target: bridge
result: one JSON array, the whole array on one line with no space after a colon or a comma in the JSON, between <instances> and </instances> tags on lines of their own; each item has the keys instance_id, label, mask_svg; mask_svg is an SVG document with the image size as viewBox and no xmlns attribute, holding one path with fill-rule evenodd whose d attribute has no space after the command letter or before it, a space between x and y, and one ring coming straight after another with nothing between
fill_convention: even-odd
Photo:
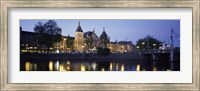
<instances>
[{"instance_id":1,"label":"bridge","mask_svg":"<svg viewBox=\"0 0 200 91\"><path fill-rule=\"evenodd\" d=\"M139 53L140 55L144 55L146 58L154 61L165 60L169 61L180 60L180 50L176 51L178 50L174 50L173 53L173 54L171 54L172 52L169 50L160 50L156 49L158 50L152 50L140 51Z\"/></svg>"}]
</instances>

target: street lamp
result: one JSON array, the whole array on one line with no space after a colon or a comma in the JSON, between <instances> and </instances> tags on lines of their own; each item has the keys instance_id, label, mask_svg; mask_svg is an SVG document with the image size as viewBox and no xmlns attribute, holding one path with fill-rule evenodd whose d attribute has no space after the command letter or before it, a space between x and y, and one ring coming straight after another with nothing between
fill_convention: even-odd
<instances>
[{"instance_id":1,"label":"street lamp","mask_svg":"<svg viewBox=\"0 0 200 91\"><path fill-rule=\"evenodd\" d=\"M142 50L144 50L144 46L145 42L142 42Z\"/></svg>"},{"instance_id":2,"label":"street lamp","mask_svg":"<svg viewBox=\"0 0 200 91\"><path fill-rule=\"evenodd\" d=\"M139 46L135 47L139 50Z\"/></svg>"},{"instance_id":3,"label":"street lamp","mask_svg":"<svg viewBox=\"0 0 200 91\"><path fill-rule=\"evenodd\" d=\"M155 48L156 44L153 44L155 50Z\"/></svg>"}]
</instances>

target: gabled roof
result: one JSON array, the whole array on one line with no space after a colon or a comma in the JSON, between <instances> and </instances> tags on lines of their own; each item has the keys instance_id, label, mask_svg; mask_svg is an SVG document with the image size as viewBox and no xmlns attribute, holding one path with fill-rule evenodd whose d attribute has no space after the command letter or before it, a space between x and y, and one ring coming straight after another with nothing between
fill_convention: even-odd
<instances>
[{"instance_id":1,"label":"gabled roof","mask_svg":"<svg viewBox=\"0 0 200 91\"><path fill-rule=\"evenodd\" d=\"M93 31L89 31L84 33L84 38L88 38L87 37L92 35L94 33L95 36L98 37Z\"/></svg>"},{"instance_id":2,"label":"gabled roof","mask_svg":"<svg viewBox=\"0 0 200 91\"><path fill-rule=\"evenodd\" d=\"M88 38L87 37L92 35L93 32L89 31L84 33L84 38Z\"/></svg>"}]
</instances>

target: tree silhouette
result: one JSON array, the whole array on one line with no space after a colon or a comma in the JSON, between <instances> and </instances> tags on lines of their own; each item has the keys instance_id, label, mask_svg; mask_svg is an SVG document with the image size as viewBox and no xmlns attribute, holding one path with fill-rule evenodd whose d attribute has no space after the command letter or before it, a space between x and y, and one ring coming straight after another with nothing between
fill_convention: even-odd
<instances>
[{"instance_id":1,"label":"tree silhouette","mask_svg":"<svg viewBox=\"0 0 200 91\"><path fill-rule=\"evenodd\" d=\"M39 23L35 25L34 30L37 34L38 32L39 37L38 35L38 43L39 45L47 48L47 49L48 54L51 46L52 48L55 44L56 43L61 41L62 37L61 32L62 32L61 27L60 29L58 25L57 27L57 23L53 20L51 20L47 21L47 22L43 24L40 22Z\"/></svg>"},{"instance_id":2,"label":"tree silhouette","mask_svg":"<svg viewBox=\"0 0 200 91\"><path fill-rule=\"evenodd\" d=\"M159 48L159 44L162 43L157 39L151 36L147 35L147 36L143 38L138 40L136 44L136 48L137 46L139 50L145 50L154 49L158 49Z\"/></svg>"}]
</instances>

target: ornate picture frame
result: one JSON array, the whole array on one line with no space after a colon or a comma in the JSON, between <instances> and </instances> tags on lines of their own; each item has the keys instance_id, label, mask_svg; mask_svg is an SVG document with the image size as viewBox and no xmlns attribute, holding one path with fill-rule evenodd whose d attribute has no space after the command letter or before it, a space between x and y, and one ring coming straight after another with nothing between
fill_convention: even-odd
<instances>
[{"instance_id":1,"label":"ornate picture frame","mask_svg":"<svg viewBox=\"0 0 200 91\"><path fill-rule=\"evenodd\" d=\"M58 90L93 90L147 90L190 90L199 91L200 89L199 79L200 75L199 57L200 57L199 51L200 49L199 40L200 38L199 33L200 35L199 29L200 23L199 25L200 19L200 1L198 0L176 0L172 1L164 0L160 0L156 1L152 0L145 1L147 0L141 0L137 1L133 0L114 0L116 1L110 0L109 1L103 0L99 0L101 1L96 0L90 1L92 0L81 1L83 0L60 0L56 1L52 0L39 0L41 1L35 0L1 0L0 7L1 5L1 15L0 22L1 20L0 29L0 64L0 89L3 90ZM192 23L193 21L192 28L192 63L192 83L176 83L172 84L162 83L158 84L158 83L153 84L145 83L121 83L117 84L105 83L107 84L102 83L88 84L90 83L83 84L77 83L79 84L57 84L53 83L37 84L29 84L19 83L21 84L8 83L8 62L9 58L8 53L9 55L8 42L8 33L9 35L8 26L8 10L11 8L73 8L71 7L80 8L128 8L132 7L133 8L192 8Z\"/></svg>"}]
</instances>

